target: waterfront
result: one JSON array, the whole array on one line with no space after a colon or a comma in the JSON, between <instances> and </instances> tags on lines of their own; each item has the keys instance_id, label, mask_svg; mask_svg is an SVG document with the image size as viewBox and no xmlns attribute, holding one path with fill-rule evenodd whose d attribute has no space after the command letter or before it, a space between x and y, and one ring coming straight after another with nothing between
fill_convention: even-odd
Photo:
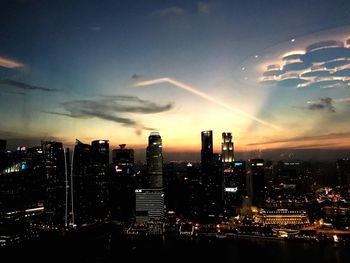
<instances>
[{"instance_id":1,"label":"waterfront","mask_svg":"<svg viewBox=\"0 0 350 263\"><path fill-rule=\"evenodd\" d=\"M332 262L349 262L350 258L349 246L330 243L316 243L296 241L270 240L248 238L230 239L221 239L204 237L200 238L178 237L144 237L128 238L113 231L98 230L96 231L76 234L65 236L43 235L36 240L21 244L21 245L0 250L1 259L7 258L6 262L21 262L25 261L30 262L122 262L130 261L134 262L139 261L150 262L177 262L185 260L194 260L198 262L205 260L210 260L230 262L250 262L254 260L259 260L271 262L295 262L299 261Z\"/></svg>"}]
</instances>

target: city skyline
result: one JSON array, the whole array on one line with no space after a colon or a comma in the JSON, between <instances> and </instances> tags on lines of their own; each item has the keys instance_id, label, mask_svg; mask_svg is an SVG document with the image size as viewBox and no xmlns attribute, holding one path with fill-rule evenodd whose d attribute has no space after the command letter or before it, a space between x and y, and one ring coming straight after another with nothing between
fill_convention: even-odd
<instances>
[{"instance_id":1,"label":"city skyline","mask_svg":"<svg viewBox=\"0 0 350 263\"><path fill-rule=\"evenodd\" d=\"M138 1L73 2L65 1L48 4L43 1L13 1L0 4L5 13L0 19L3 26L0 30L2 45L0 49L0 104L2 123L0 138L6 139L11 149L23 144L29 146L40 145L41 140L56 140L72 148L76 137L84 143L99 139L108 139L113 149L123 142L135 150L135 159L144 159L147 137L151 131L159 131L163 138L164 156L177 160L189 157L199 160L201 142L199 132L212 129L214 152L220 152L222 132L231 132L238 157L253 153L275 152L276 156L293 154L298 158L314 157L331 149L337 157L350 148L349 104L350 62L350 32L349 3L342 1L299 1L292 3L276 1L244 3L240 1L153 1L149 3Z\"/></svg>"}]
</instances>

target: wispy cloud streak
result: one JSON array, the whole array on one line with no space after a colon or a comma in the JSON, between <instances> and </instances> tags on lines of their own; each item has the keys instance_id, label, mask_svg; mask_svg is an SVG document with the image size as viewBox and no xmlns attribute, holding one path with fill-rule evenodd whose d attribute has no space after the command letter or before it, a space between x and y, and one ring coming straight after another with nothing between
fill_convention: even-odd
<instances>
[{"instance_id":1,"label":"wispy cloud streak","mask_svg":"<svg viewBox=\"0 0 350 263\"><path fill-rule=\"evenodd\" d=\"M100 96L99 98L87 100L77 100L65 102L61 104L63 108L66 112L45 111L44 113L75 118L85 119L94 118L110 121L121 124L128 127L133 127L137 129L137 133L140 134L140 130L156 130L153 128L147 127L128 116L120 116L120 114L135 113L147 114L164 112L170 110L173 106L172 104L160 105L150 101L144 100L134 96Z\"/></svg>"},{"instance_id":2,"label":"wispy cloud streak","mask_svg":"<svg viewBox=\"0 0 350 263\"><path fill-rule=\"evenodd\" d=\"M0 89L2 85L3 86L6 86L15 88L23 90L38 90L48 92L58 92L63 90L57 89L48 88L44 87L36 86L21 82L8 79L4 79L6 80L0 80Z\"/></svg>"},{"instance_id":3,"label":"wispy cloud streak","mask_svg":"<svg viewBox=\"0 0 350 263\"><path fill-rule=\"evenodd\" d=\"M24 65L23 64L13 60L1 57L0 58L0 67L3 67L12 69L17 68L24 67Z\"/></svg>"}]
</instances>

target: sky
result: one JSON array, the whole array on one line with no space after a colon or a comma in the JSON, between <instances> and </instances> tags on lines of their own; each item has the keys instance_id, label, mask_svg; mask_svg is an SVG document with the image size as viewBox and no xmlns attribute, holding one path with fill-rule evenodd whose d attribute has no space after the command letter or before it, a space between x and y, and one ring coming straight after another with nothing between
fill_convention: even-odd
<instances>
[{"instance_id":1,"label":"sky","mask_svg":"<svg viewBox=\"0 0 350 263\"><path fill-rule=\"evenodd\" d=\"M200 134L202 130L213 130L215 151L220 152L221 132L232 132L236 151L242 153L277 151L280 156L298 150L307 150L309 156L318 152L337 151L345 153L350 147L350 1L282 1L156 1L72 1L6 0L0 2L0 121L0 137L7 140L10 147L18 145L40 145L40 140L58 140L71 147L77 139L86 143L96 139L108 139L112 149L125 142L129 148L144 150L150 131L159 131L163 141L163 149L174 158L190 158L190 153L199 153L201 145Z\"/></svg>"}]
</instances>

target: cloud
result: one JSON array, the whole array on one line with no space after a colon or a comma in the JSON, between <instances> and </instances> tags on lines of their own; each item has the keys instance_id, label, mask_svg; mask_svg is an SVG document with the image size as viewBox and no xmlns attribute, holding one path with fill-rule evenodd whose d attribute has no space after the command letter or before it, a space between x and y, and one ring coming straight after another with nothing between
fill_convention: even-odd
<instances>
[{"instance_id":1,"label":"cloud","mask_svg":"<svg viewBox=\"0 0 350 263\"><path fill-rule=\"evenodd\" d=\"M179 7L173 6L174 7L169 7L164 9L158 10L153 12L151 15L156 16L164 17L175 16L182 16L186 14L185 10L184 9Z\"/></svg>"},{"instance_id":2,"label":"cloud","mask_svg":"<svg viewBox=\"0 0 350 263\"><path fill-rule=\"evenodd\" d=\"M141 130L155 130L155 129L143 126L131 117L120 116L120 114L137 113L145 114L158 113L168 111L174 106L170 103L163 105L159 105L153 102L141 99L134 96L100 96L99 98L92 100L77 100L65 102L61 104L62 108L67 112L52 112L48 111L44 113L83 119L96 118L118 123L128 127L133 127L137 129L137 133L139 134Z\"/></svg>"},{"instance_id":3,"label":"cloud","mask_svg":"<svg viewBox=\"0 0 350 263\"><path fill-rule=\"evenodd\" d=\"M344 133L332 133L319 135L311 136L304 136L294 137L286 139L279 139L268 141L262 142L258 142L247 144L247 146L267 145L270 144L281 143L298 142L316 140L321 140L338 139L349 138L350 136L350 132L346 132Z\"/></svg>"},{"instance_id":4,"label":"cloud","mask_svg":"<svg viewBox=\"0 0 350 263\"><path fill-rule=\"evenodd\" d=\"M23 90L29 91L38 90L48 92L58 92L63 90L57 89L53 89L44 87L36 86L28 84L21 82L8 79L4 79L6 80L0 80L0 88L5 87L9 87L18 89Z\"/></svg>"},{"instance_id":5,"label":"cloud","mask_svg":"<svg viewBox=\"0 0 350 263\"><path fill-rule=\"evenodd\" d=\"M308 102L309 106L308 107L309 110L327 110L330 112L335 112L335 107L334 107L332 98L328 97L324 97L326 98L322 98L317 102Z\"/></svg>"},{"instance_id":6,"label":"cloud","mask_svg":"<svg viewBox=\"0 0 350 263\"><path fill-rule=\"evenodd\" d=\"M350 66L350 60L342 58L340 59L334 60L327 62L323 63L321 66L326 68L327 69L334 69L334 68L347 65Z\"/></svg>"},{"instance_id":7,"label":"cloud","mask_svg":"<svg viewBox=\"0 0 350 263\"><path fill-rule=\"evenodd\" d=\"M142 78L142 75L138 74L134 73L136 74L134 74L130 77L134 80L138 80Z\"/></svg>"},{"instance_id":8,"label":"cloud","mask_svg":"<svg viewBox=\"0 0 350 263\"><path fill-rule=\"evenodd\" d=\"M210 12L210 4L205 2L198 2L197 7L197 9L198 13L203 14L209 14Z\"/></svg>"},{"instance_id":9,"label":"cloud","mask_svg":"<svg viewBox=\"0 0 350 263\"><path fill-rule=\"evenodd\" d=\"M11 69L24 67L24 64L18 62L7 58L0 57L0 67L10 68Z\"/></svg>"},{"instance_id":10,"label":"cloud","mask_svg":"<svg viewBox=\"0 0 350 263\"><path fill-rule=\"evenodd\" d=\"M335 40L331 40L312 43L303 50L289 52L281 58L279 62L271 65L267 65L266 70L262 73L261 82L262 84L271 85L275 85L283 87L308 88L343 88L349 86L350 74L350 45L346 42Z\"/></svg>"}]
</instances>

